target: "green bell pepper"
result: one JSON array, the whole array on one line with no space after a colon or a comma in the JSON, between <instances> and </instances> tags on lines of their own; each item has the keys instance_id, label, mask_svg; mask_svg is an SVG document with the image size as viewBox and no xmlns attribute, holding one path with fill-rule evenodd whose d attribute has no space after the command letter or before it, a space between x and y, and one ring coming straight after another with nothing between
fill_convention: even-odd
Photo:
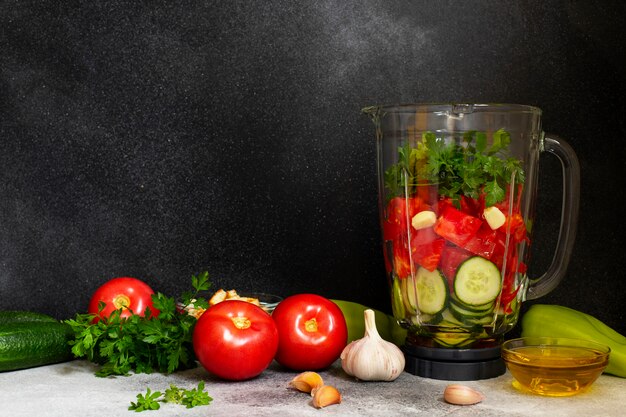
<instances>
[{"instance_id":1,"label":"green bell pepper","mask_svg":"<svg viewBox=\"0 0 626 417\"><path fill-rule=\"evenodd\" d=\"M365 332L365 328L364 311L369 308L361 304L349 301L339 300L332 300L342 310L348 329L348 343L363 337ZM394 317L372 308L375 314L376 325L378 332L383 339L393 343L401 347L405 343L406 335L406 329L402 328Z\"/></svg>"},{"instance_id":2,"label":"green bell pepper","mask_svg":"<svg viewBox=\"0 0 626 417\"><path fill-rule=\"evenodd\" d=\"M590 315L567 307L556 305L535 304L531 306L521 319L521 337L558 337L584 339L609 346L611 350L608 365L604 372L620 377L626 377L626 336L620 334L601 321Z\"/></svg>"}]
</instances>

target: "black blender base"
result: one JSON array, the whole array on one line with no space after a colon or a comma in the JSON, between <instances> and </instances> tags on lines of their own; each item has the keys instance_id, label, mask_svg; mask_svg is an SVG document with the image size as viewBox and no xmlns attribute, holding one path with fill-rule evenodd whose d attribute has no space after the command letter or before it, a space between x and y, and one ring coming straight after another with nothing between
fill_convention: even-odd
<instances>
[{"instance_id":1,"label":"black blender base","mask_svg":"<svg viewBox=\"0 0 626 417\"><path fill-rule=\"evenodd\" d=\"M496 377L505 373L506 369L504 362L501 357L501 351L500 346L487 348L473 349L459 349L437 348L406 345L402 349L406 359L405 371L418 376L434 379L443 380L463 381L487 379Z\"/></svg>"}]
</instances>

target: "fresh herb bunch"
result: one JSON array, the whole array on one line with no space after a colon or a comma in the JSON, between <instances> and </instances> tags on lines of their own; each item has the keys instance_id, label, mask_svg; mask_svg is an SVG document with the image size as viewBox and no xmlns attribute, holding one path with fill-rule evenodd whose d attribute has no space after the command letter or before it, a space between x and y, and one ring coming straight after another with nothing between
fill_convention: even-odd
<instances>
[{"instance_id":1,"label":"fresh herb bunch","mask_svg":"<svg viewBox=\"0 0 626 417\"><path fill-rule=\"evenodd\" d=\"M414 148L408 142L398 150L398 162L385 171L385 185L390 192L390 197L410 195L416 192L418 187L436 184L440 195L449 197L457 204L461 196L479 198L480 194L484 194L486 207L504 200L505 190L512 178L515 183L523 183L526 178L519 160L508 155L508 151L511 141L509 133L501 128L492 134L491 144L489 146L485 132L474 131L464 132L463 144L448 143L431 132L423 132L422 139Z\"/></svg>"},{"instance_id":2,"label":"fresh herb bunch","mask_svg":"<svg viewBox=\"0 0 626 417\"><path fill-rule=\"evenodd\" d=\"M138 412L150 410L156 410L160 409L160 402L173 403L183 405L187 408L192 408L197 406L208 405L213 400L205 390L205 385L204 381L200 381L197 387L190 390L180 388L170 383L170 388L166 389L164 395L159 391L152 392L148 387L145 394L136 394L137 402L132 402L128 408L129 410Z\"/></svg>"},{"instance_id":3,"label":"fresh herb bunch","mask_svg":"<svg viewBox=\"0 0 626 417\"><path fill-rule=\"evenodd\" d=\"M120 317L121 309L115 311L107 318L94 322L95 314L77 314L75 318L65 321L74 330L75 338L69 342L76 358L84 358L101 365L100 369L96 372L96 376L103 377L111 375L128 375L132 371L136 373L149 373L154 372L169 373L196 366L192 342L193 329L197 319L185 313L184 308L192 303L196 307L208 308L208 302L198 295L211 287L208 271L192 277L193 291L184 292L181 298L182 308L175 299L159 293L151 295L154 308L160 311L157 317L133 315L125 319Z\"/></svg>"}]
</instances>

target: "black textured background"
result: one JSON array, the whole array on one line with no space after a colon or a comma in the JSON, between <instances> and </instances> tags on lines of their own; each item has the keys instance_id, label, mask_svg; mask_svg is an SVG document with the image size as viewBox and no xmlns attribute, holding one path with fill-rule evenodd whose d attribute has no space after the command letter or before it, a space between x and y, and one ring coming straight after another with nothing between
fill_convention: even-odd
<instances>
[{"instance_id":1,"label":"black textured background","mask_svg":"<svg viewBox=\"0 0 626 417\"><path fill-rule=\"evenodd\" d=\"M85 310L90 294L107 279L121 275L140 276L156 290L175 295L188 288L191 275L208 269L215 287L262 290L287 295L298 292L316 292L389 310L378 231L374 130L360 108L379 103L443 101L472 102L512 102L536 105L544 109L544 128L567 139L577 152L582 166L581 216L577 243L567 278L554 292L540 300L568 305L593 314L623 333L626 295L625 229L625 55L624 2L553 1L270 1L3 1L0 7L0 308L27 308L65 317ZM547 154L542 161L535 245L531 270L535 276L547 268L556 239L560 206L560 168L555 158Z\"/></svg>"}]
</instances>

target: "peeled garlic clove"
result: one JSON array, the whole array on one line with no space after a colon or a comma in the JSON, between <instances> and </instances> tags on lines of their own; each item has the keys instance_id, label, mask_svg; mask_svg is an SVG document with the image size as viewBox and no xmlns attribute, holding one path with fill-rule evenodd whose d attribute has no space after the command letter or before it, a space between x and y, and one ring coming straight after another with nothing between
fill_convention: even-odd
<instances>
[{"instance_id":1,"label":"peeled garlic clove","mask_svg":"<svg viewBox=\"0 0 626 417\"><path fill-rule=\"evenodd\" d=\"M444 391L444 400L450 404L459 405L471 405L476 404L484 400L485 398L483 394L467 386L456 384L451 384L446 387Z\"/></svg>"},{"instance_id":2,"label":"peeled garlic clove","mask_svg":"<svg viewBox=\"0 0 626 417\"><path fill-rule=\"evenodd\" d=\"M291 387L296 389L299 391L313 394L312 391L319 387L323 386L323 381L320 375L315 372L307 371L303 372L292 379L289 384Z\"/></svg>"},{"instance_id":3,"label":"peeled garlic clove","mask_svg":"<svg viewBox=\"0 0 626 417\"><path fill-rule=\"evenodd\" d=\"M323 385L316 388L312 391L313 399L312 403L314 407L318 408L322 408L328 406L328 405L339 404L341 403L341 394L335 387L327 385Z\"/></svg>"}]
</instances>

